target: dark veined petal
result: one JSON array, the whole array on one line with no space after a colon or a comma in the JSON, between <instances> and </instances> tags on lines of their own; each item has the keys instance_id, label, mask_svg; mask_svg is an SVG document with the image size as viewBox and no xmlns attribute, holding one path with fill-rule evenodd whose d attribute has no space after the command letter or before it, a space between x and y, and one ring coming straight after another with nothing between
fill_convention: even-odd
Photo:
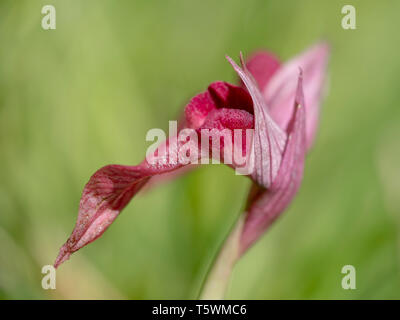
<instances>
[{"instance_id":1,"label":"dark veined petal","mask_svg":"<svg viewBox=\"0 0 400 320\"><path fill-rule=\"evenodd\" d=\"M56 267L68 259L71 254L100 237L112 223L134 195L140 190L147 181L149 174L143 166L132 166L108 165L98 170L90 179L84 188L80 203L78 216L75 227L71 235L67 241L61 248L54 265Z\"/></svg>"},{"instance_id":2,"label":"dark veined petal","mask_svg":"<svg viewBox=\"0 0 400 320\"><path fill-rule=\"evenodd\" d=\"M251 96L253 101L254 115L254 132L252 153L249 160L254 163L252 177L257 183L266 188L270 187L276 176L280 167L284 148L286 143L286 134L274 121L269 114L263 97L254 79L244 65L242 56L241 58L243 69L238 66L230 57L226 57L245 85Z\"/></svg>"},{"instance_id":3,"label":"dark veined petal","mask_svg":"<svg viewBox=\"0 0 400 320\"><path fill-rule=\"evenodd\" d=\"M245 213L246 216L240 241L240 254L242 254L260 237L271 224L286 208L290 204L300 185L303 177L304 163L306 151L306 133L305 129L306 109L304 103L302 87L302 77L300 73L297 87L294 105L294 111L292 103L292 116L288 126L287 134L288 134L287 144L284 151L280 168L277 176L269 189L266 189L254 184L248 198L248 207Z\"/></svg>"},{"instance_id":4,"label":"dark veined petal","mask_svg":"<svg viewBox=\"0 0 400 320\"><path fill-rule=\"evenodd\" d=\"M141 189L152 176L169 172L179 169L183 166L175 160L170 162L169 158L171 154L177 155L179 146L177 139L173 137L162 143L157 150L139 165L135 166L109 165L98 170L90 179L84 188L80 203L77 221L74 229L67 242L63 245L55 262L55 268L69 258L70 254L99 238L112 223L137 192ZM155 161L151 160L155 158L166 160Z\"/></svg>"},{"instance_id":5,"label":"dark veined petal","mask_svg":"<svg viewBox=\"0 0 400 320\"><path fill-rule=\"evenodd\" d=\"M98 170L90 179L84 188L80 203L79 212L75 227L71 235L67 241L62 247L54 265L56 267L69 258L70 254L101 236L102 234L115 219L119 213L126 205L134 194L137 193L147 180L145 175L140 167L134 167L115 165L108 165Z\"/></svg>"}]
</instances>

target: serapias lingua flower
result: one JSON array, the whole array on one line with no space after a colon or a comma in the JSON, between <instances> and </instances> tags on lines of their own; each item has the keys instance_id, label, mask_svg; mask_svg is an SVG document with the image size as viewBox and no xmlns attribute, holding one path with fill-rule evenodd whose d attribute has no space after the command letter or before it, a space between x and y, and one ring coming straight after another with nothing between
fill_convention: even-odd
<instances>
[{"instance_id":1,"label":"serapias lingua flower","mask_svg":"<svg viewBox=\"0 0 400 320\"><path fill-rule=\"evenodd\" d=\"M242 130L242 138L239 145L253 169L249 176L253 182L249 195L243 223L240 230L237 259L256 241L293 200L302 180L306 152L312 145L318 124L320 106L329 50L327 44L323 43L315 46L282 65L274 55L264 51L257 53L245 64L241 55L241 68L231 58L227 57L242 81L239 86L220 81L210 84L206 91L195 96L185 107L185 128L193 129L200 135L202 129L231 130ZM80 203L78 216L74 230L68 240L61 248L54 265L56 267L68 259L71 254L100 237L139 190L153 177L182 169L185 165L179 159L155 164L147 158L137 166L108 165L96 171L84 188ZM158 157L158 150L167 150L166 157L171 158L185 143L170 136L154 153L154 157ZM246 129L253 129L253 135L249 146L246 137ZM224 156L224 144L220 144L220 157ZM239 143L232 138L232 145ZM199 150L198 155L201 156L203 150ZM234 162L231 167L236 168Z\"/></svg>"}]
</instances>

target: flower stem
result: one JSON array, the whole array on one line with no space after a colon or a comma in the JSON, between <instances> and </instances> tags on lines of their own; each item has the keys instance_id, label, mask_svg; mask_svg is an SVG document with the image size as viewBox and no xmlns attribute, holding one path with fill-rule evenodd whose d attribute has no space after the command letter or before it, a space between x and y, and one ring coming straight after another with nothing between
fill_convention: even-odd
<instances>
[{"instance_id":1,"label":"flower stem","mask_svg":"<svg viewBox=\"0 0 400 320\"><path fill-rule=\"evenodd\" d=\"M243 224L243 214L238 220L230 232L213 262L204 282L199 298L202 300L219 300L224 299L230 280L232 271L235 264L239 257L239 241Z\"/></svg>"}]
</instances>

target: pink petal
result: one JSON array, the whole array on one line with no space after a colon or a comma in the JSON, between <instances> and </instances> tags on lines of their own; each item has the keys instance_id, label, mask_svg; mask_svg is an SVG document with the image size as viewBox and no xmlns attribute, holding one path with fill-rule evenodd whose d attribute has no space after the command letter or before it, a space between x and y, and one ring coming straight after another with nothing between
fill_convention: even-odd
<instances>
[{"instance_id":1,"label":"pink petal","mask_svg":"<svg viewBox=\"0 0 400 320\"><path fill-rule=\"evenodd\" d=\"M278 58L270 52L266 51L258 51L251 56L248 60L246 66L249 71L253 76L262 92L266 86L267 86L271 78L280 67L280 62Z\"/></svg>"},{"instance_id":2,"label":"pink petal","mask_svg":"<svg viewBox=\"0 0 400 320\"><path fill-rule=\"evenodd\" d=\"M288 140L283 156L282 162L277 176L270 188L266 190L258 185L254 185L249 195L246 217L240 241L240 252L242 254L260 237L271 224L286 208L290 204L296 193L302 181L306 148L305 123L305 111L302 87L302 79L300 74L297 88L294 107L294 111L292 111L292 118L288 126Z\"/></svg>"},{"instance_id":3,"label":"pink petal","mask_svg":"<svg viewBox=\"0 0 400 320\"><path fill-rule=\"evenodd\" d=\"M252 98L253 102L255 120L253 149L254 155L254 169L252 175L253 179L265 188L269 188L274 180L281 164L282 156L286 141L286 135L272 119L269 115L263 96L259 90L255 81L245 66L242 58L243 71L229 56L227 58L247 88Z\"/></svg>"},{"instance_id":4,"label":"pink petal","mask_svg":"<svg viewBox=\"0 0 400 320\"><path fill-rule=\"evenodd\" d=\"M303 53L284 64L272 77L269 83L263 91L264 96L272 117L282 129L286 130L291 117L293 98L296 92L297 84L297 75L300 67L303 71L303 81L304 95L306 106L306 128L307 148L311 148L318 124L321 99L326 72L326 68L329 54L329 48L327 44L322 43L314 46Z\"/></svg>"}]
</instances>

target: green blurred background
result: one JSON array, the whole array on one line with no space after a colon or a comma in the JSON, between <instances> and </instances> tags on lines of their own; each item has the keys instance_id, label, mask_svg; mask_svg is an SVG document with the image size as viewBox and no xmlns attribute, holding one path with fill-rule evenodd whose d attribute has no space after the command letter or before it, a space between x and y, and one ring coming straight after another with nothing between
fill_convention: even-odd
<instances>
[{"instance_id":1,"label":"green blurred background","mask_svg":"<svg viewBox=\"0 0 400 320\"><path fill-rule=\"evenodd\" d=\"M195 298L208 264L243 206L250 182L223 165L204 166L179 179L140 194L133 200L102 238L77 253L57 271L57 290L41 289L41 266L52 263L74 225L82 188L94 171L107 163L135 164L142 160L150 143L144 140L150 128L168 128L168 120L174 120L190 97L203 90L214 80L236 81L236 76L223 55L238 56L239 50L247 54L258 48L269 48L285 60L321 39L327 39L332 45L329 94L324 104L318 139L307 160L304 182L298 196L290 208L259 242L236 265L227 298L244 299L313 299L400 298L400 159L399 22L400 1L316 1L210 1L77 1L1 0L0 8L0 298L78 299L85 298L180 299ZM55 5L58 29L45 31L41 27L41 7L47 4ZM357 11L357 30L343 30L341 9L344 4L353 4ZM357 272L357 290L343 290L341 268L348 264L354 265Z\"/></svg>"}]
</instances>

